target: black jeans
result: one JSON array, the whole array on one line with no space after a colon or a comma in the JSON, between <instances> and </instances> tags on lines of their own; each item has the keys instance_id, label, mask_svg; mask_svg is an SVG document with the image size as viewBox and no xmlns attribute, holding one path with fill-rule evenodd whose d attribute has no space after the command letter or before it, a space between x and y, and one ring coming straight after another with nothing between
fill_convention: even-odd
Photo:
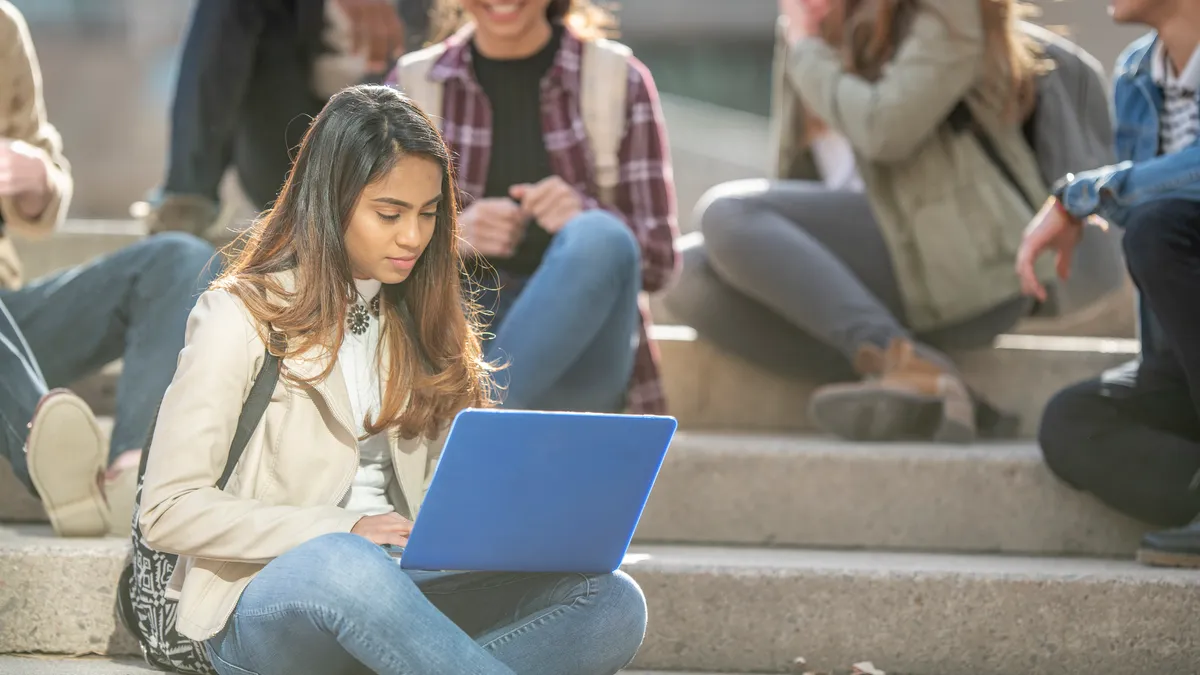
<instances>
[{"instance_id":1,"label":"black jeans","mask_svg":"<svg viewBox=\"0 0 1200 675\"><path fill-rule=\"evenodd\" d=\"M183 49L171 112L170 147L164 193L201 195L216 201L218 187L227 168L235 166L243 190L257 209L266 208L275 198L291 166L291 158L311 120L326 103L312 91L312 63L324 48L320 35L325 25L323 0L197 0ZM406 23L409 48L420 43L427 31L429 0L398 0L399 10Z\"/></svg>"},{"instance_id":2,"label":"black jeans","mask_svg":"<svg viewBox=\"0 0 1200 675\"><path fill-rule=\"evenodd\" d=\"M1129 271L1141 294L1143 305L1141 335L1143 346L1141 359L1104 373L1103 377L1066 388L1050 401L1043 416L1039 438L1048 466L1067 483L1089 492L1117 510L1151 524L1174 527L1191 521L1200 511L1200 492L1192 484L1200 468L1200 270L1200 203L1177 200L1161 200L1136 209L1125 224L1124 247Z\"/></svg>"}]
</instances>

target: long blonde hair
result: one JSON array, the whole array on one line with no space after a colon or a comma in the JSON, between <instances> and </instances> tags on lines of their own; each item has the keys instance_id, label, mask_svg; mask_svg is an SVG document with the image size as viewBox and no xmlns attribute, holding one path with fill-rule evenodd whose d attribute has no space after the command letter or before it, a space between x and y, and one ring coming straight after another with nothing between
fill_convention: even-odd
<instances>
[{"instance_id":1,"label":"long blonde hair","mask_svg":"<svg viewBox=\"0 0 1200 675\"><path fill-rule=\"evenodd\" d=\"M615 36L619 24L613 12L589 0L551 0L546 11L547 20L552 24L561 23L569 28L578 38L586 40ZM431 12L432 42L441 42L470 21L459 0L437 0Z\"/></svg>"},{"instance_id":2,"label":"long blonde hair","mask_svg":"<svg viewBox=\"0 0 1200 675\"><path fill-rule=\"evenodd\" d=\"M977 0L980 4L985 40L985 65L983 90L1005 102L1004 113L1011 121L1022 121L1032 110L1036 102L1036 77L1046 67L1038 44L1020 29L1019 22L1035 13L1034 8L1020 0ZM834 3L822 26L822 36L840 52L846 69L871 80L878 79L910 29L913 18L922 6L920 0L842 0Z\"/></svg>"}]
</instances>

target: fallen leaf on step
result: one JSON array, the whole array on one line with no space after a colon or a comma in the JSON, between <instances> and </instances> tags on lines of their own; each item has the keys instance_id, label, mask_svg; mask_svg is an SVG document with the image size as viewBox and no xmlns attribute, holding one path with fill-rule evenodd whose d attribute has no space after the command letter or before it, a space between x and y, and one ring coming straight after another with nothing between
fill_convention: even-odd
<instances>
[{"instance_id":1,"label":"fallen leaf on step","mask_svg":"<svg viewBox=\"0 0 1200 675\"><path fill-rule=\"evenodd\" d=\"M851 675L887 675L884 671L878 669L870 662L861 662L853 665L853 669Z\"/></svg>"}]
</instances>

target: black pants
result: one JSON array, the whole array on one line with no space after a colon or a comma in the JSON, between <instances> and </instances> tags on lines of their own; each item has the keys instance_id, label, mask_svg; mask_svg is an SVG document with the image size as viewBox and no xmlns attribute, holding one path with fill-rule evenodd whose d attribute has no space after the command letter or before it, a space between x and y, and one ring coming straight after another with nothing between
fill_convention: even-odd
<instances>
[{"instance_id":1,"label":"black pants","mask_svg":"<svg viewBox=\"0 0 1200 675\"><path fill-rule=\"evenodd\" d=\"M1155 201L1133 211L1125 224L1124 248L1129 271L1140 292L1143 305L1142 358L1106 373L1101 378L1069 387L1055 396L1047 405L1038 437L1048 466L1067 483L1091 493L1115 509L1148 523L1164 526L1184 525L1200 513L1200 492L1191 485L1200 469L1200 203L1174 200Z\"/></svg>"},{"instance_id":2,"label":"black pants","mask_svg":"<svg viewBox=\"0 0 1200 675\"><path fill-rule=\"evenodd\" d=\"M256 209L266 208L275 198L291 166L292 155L312 119L326 103L314 93L311 80L313 59L325 49L320 35L325 26L324 9L326 0L197 0L183 47L171 114L170 148L164 192L199 195L217 200L219 184L228 166L235 166L241 186ZM420 44L427 29L430 0L396 0L406 23L409 49Z\"/></svg>"}]
</instances>

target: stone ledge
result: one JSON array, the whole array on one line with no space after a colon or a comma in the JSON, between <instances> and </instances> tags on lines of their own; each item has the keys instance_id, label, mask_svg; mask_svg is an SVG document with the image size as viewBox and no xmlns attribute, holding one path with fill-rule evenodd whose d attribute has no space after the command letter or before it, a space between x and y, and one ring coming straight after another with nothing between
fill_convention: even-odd
<instances>
[{"instance_id":1,"label":"stone ledge","mask_svg":"<svg viewBox=\"0 0 1200 675\"><path fill-rule=\"evenodd\" d=\"M650 630L635 666L642 669L782 672L799 655L816 664L846 664L870 658L888 671L943 675L1041 675L1100 672L1110 675L1190 672L1200 651L1200 638L1193 629L1194 608L1200 601L1200 578L1190 571L1148 569L1131 563L1099 560L801 550L635 546L633 561L624 568L642 584L651 611ZM105 653L132 654L133 644L117 627L112 610L115 579L125 559L125 545L121 541L52 539L45 528L0 528L0 607L7 608L0 629L0 652Z\"/></svg>"},{"instance_id":2,"label":"stone ledge","mask_svg":"<svg viewBox=\"0 0 1200 675\"><path fill-rule=\"evenodd\" d=\"M782 377L726 353L698 338L691 328L679 326L656 326L652 334L660 350L670 413L678 418L681 428L697 430L744 431L812 431L805 414L807 402L817 385ZM1138 342L1129 339L1018 335L1003 335L992 348L952 354L968 383L999 408L1021 416L1020 436L1034 437L1046 401L1065 386L1093 377L1136 356Z\"/></svg>"},{"instance_id":3,"label":"stone ledge","mask_svg":"<svg viewBox=\"0 0 1200 675\"><path fill-rule=\"evenodd\" d=\"M924 550L1131 557L1146 526L1117 514L1090 496L1067 487L1049 472L1033 443L983 443L968 447L907 443L885 444L855 443L830 438L681 432L674 440L637 530L637 541L770 546L804 546L861 549Z\"/></svg>"}]
</instances>

